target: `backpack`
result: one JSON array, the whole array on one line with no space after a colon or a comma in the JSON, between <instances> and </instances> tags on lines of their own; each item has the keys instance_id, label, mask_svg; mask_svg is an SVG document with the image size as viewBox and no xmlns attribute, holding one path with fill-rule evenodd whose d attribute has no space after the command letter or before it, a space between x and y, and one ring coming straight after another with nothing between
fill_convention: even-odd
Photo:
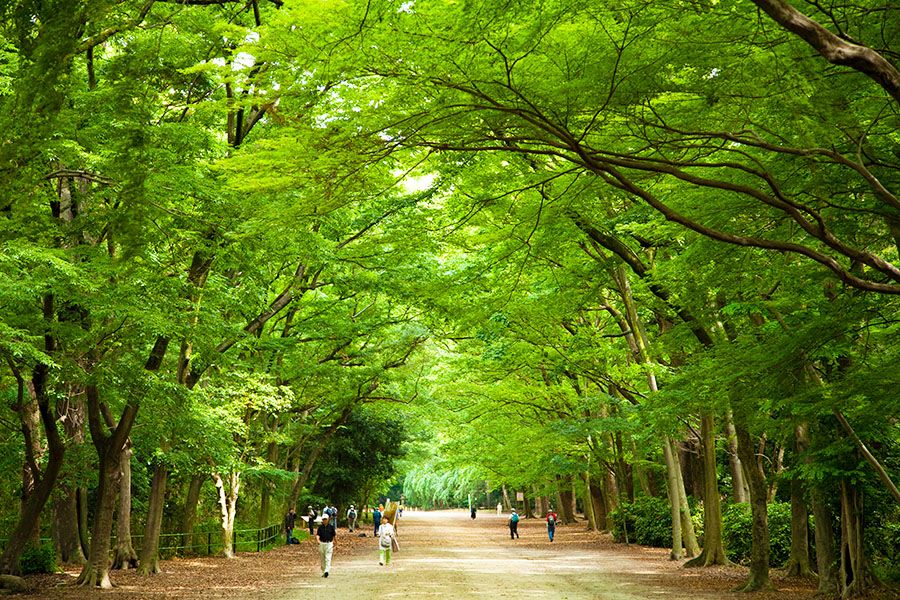
<instances>
[{"instance_id":1,"label":"backpack","mask_svg":"<svg viewBox=\"0 0 900 600\"><path fill-rule=\"evenodd\" d=\"M514 523L518 523L519 519L519 515L517 513L513 513L510 518L511 522Z\"/></svg>"},{"instance_id":2,"label":"backpack","mask_svg":"<svg viewBox=\"0 0 900 600\"><path fill-rule=\"evenodd\" d=\"M352 509L351 509L348 514L348 517L351 519L355 519L357 515L356 511Z\"/></svg>"},{"instance_id":3,"label":"backpack","mask_svg":"<svg viewBox=\"0 0 900 600\"><path fill-rule=\"evenodd\" d=\"M548 516L548 520L547 521L549 526L555 526L555 519L553 515L552 514Z\"/></svg>"},{"instance_id":4,"label":"backpack","mask_svg":"<svg viewBox=\"0 0 900 600\"><path fill-rule=\"evenodd\" d=\"M392 539L391 532L389 532L387 527L382 526L380 530L379 540L379 544L381 548L391 548L392 544Z\"/></svg>"}]
</instances>

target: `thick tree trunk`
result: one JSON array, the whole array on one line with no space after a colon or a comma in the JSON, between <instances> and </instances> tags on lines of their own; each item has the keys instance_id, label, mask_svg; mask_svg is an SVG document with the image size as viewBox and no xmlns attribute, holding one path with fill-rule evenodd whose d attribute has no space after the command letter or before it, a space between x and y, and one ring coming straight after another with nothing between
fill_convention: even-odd
<instances>
[{"instance_id":1,"label":"thick tree trunk","mask_svg":"<svg viewBox=\"0 0 900 600\"><path fill-rule=\"evenodd\" d=\"M0 573L19 574L19 561L24 550L33 538L42 511L56 483L63 461L65 448L49 405L46 389L48 366L39 363L34 369L32 379L32 387L37 404L48 445L48 459L39 479L21 512L19 521L13 531L0 559ZM52 299L45 299L44 306L45 317L53 314ZM54 349L52 341L46 341L48 353Z\"/></svg>"},{"instance_id":2,"label":"thick tree trunk","mask_svg":"<svg viewBox=\"0 0 900 600\"><path fill-rule=\"evenodd\" d=\"M767 492L764 473L753 456L754 450L749 432L742 423L735 422L738 445L741 460L747 470L752 516L751 532L752 536L750 571L748 581L740 590L746 592L768 590L774 589L769 577L769 565L770 545L767 518L767 505L766 500Z\"/></svg>"},{"instance_id":3,"label":"thick tree trunk","mask_svg":"<svg viewBox=\"0 0 900 600\"><path fill-rule=\"evenodd\" d=\"M865 596L877 586L878 582L871 570L865 552L863 536L864 530L862 519L863 509L863 491L860 487L841 480L841 546L840 579L842 598L852 598Z\"/></svg>"},{"instance_id":4,"label":"thick tree trunk","mask_svg":"<svg viewBox=\"0 0 900 600\"><path fill-rule=\"evenodd\" d=\"M166 489L168 477L168 467L160 462L155 465L151 486L145 531L141 552L139 574L145 575L160 573L159 562L159 541L162 523Z\"/></svg>"},{"instance_id":5,"label":"thick tree trunk","mask_svg":"<svg viewBox=\"0 0 900 600\"><path fill-rule=\"evenodd\" d=\"M501 488L502 492L502 502L504 511L511 512L512 507L506 486L502 484Z\"/></svg>"},{"instance_id":6,"label":"thick tree trunk","mask_svg":"<svg viewBox=\"0 0 900 600\"><path fill-rule=\"evenodd\" d=\"M608 514L606 510L606 502L603 496L602 486L590 480L589 483L589 490L596 526L599 531L606 531L609 529L608 522Z\"/></svg>"},{"instance_id":7,"label":"thick tree trunk","mask_svg":"<svg viewBox=\"0 0 900 600\"><path fill-rule=\"evenodd\" d=\"M188 553L193 553L193 530L195 523L201 488L204 477L196 474L191 477L186 498L184 505L183 518L181 530L185 533L182 543Z\"/></svg>"},{"instance_id":8,"label":"thick tree trunk","mask_svg":"<svg viewBox=\"0 0 900 600\"><path fill-rule=\"evenodd\" d=\"M118 485L118 474L120 466L119 453L103 452L100 457L99 481L97 491L97 504L95 510L92 536L88 561L84 566L77 580L76 585L108 589L113 588L109 575L109 550Z\"/></svg>"},{"instance_id":9,"label":"thick tree trunk","mask_svg":"<svg viewBox=\"0 0 900 600\"><path fill-rule=\"evenodd\" d=\"M727 564L731 561L726 558L722 537L722 518L719 493L716 476L715 437L714 419L712 415L708 413L703 415L701 422L701 456L703 468L702 472L704 484L704 546L700 555L685 564L685 567L702 567Z\"/></svg>"},{"instance_id":10,"label":"thick tree trunk","mask_svg":"<svg viewBox=\"0 0 900 600\"><path fill-rule=\"evenodd\" d=\"M240 472L229 472L227 490L225 481L219 473L215 472L212 476L218 491L218 498L220 509L223 538L223 556L227 558L234 558L235 554L233 531L236 509L236 503L238 498L240 485Z\"/></svg>"},{"instance_id":11,"label":"thick tree trunk","mask_svg":"<svg viewBox=\"0 0 900 600\"><path fill-rule=\"evenodd\" d=\"M594 512L593 507L590 490L591 489L589 473L585 472L582 475L583 487L582 485L583 493L582 495L583 499L584 512L588 529L595 531L599 529Z\"/></svg>"},{"instance_id":12,"label":"thick tree trunk","mask_svg":"<svg viewBox=\"0 0 900 600\"><path fill-rule=\"evenodd\" d=\"M88 489L82 486L76 489L78 527L79 540L86 563L90 550L89 508L88 503Z\"/></svg>"},{"instance_id":13,"label":"thick tree trunk","mask_svg":"<svg viewBox=\"0 0 900 600\"><path fill-rule=\"evenodd\" d=\"M523 487L524 505L524 514L525 518L534 518L535 516L532 507L532 498L529 494L527 487Z\"/></svg>"},{"instance_id":14,"label":"thick tree trunk","mask_svg":"<svg viewBox=\"0 0 900 600\"><path fill-rule=\"evenodd\" d=\"M539 518L544 518L549 511L549 502L546 496L538 495L538 490L536 484L533 488L536 500L536 510L540 513L536 516Z\"/></svg>"},{"instance_id":15,"label":"thick tree trunk","mask_svg":"<svg viewBox=\"0 0 900 600\"><path fill-rule=\"evenodd\" d=\"M839 592L836 544L833 531L833 516L826 500L823 491L815 486L810 492L811 505L814 518L814 532L816 547L817 568L819 577L819 584L817 593L825 598L835 598Z\"/></svg>"},{"instance_id":16,"label":"thick tree trunk","mask_svg":"<svg viewBox=\"0 0 900 600\"><path fill-rule=\"evenodd\" d=\"M791 546L790 555L785 567L786 573L791 576L815 577L810 565L808 532L809 528L808 513L804 496L802 483L797 477L793 477L790 482L791 502Z\"/></svg>"},{"instance_id":17,"label":"thick tree trunk","mask_svg":"<svg viewBox=\"0 0 900 600\"><path fill-rule=\"evenodd\" d=\"M557 476L559 488L560 508L560 515L562 518L562 524L566 525L575 523L577 519L575 515L575 499L572 487L573 483L571 474L563 477Z\"/></svg>"},{"instance_id":18,"label":"thick tree trunk","mask_svg":"<svg viewBox=\"0 0 900 600\"><path fill-rule=\"evenodd\" d=\"M677 446L673 440L671 440L673 447L672 451L676 461L676 475L678 483L679 499L679 509L680 513L682 535L686 556L689 557L697 556L700 552L699 544L695 532L682 476L682 470L678 462L678 457Z\"/></svg>"},{"instance_id":19,"label":"thick tree trunk","mask_svg":"<svg viewBox=\"0 0 900 600\"><path fill-rule=\"evenodd\" d=\"M20 394L19 401L16 408L20 418L20 424L25 442L29 447L26 451L22 471L22 484L20 502L20 519L25 515L29 499L35 491L36 487L41 475L38 467L44 451L39 433L40 425L40 415L37 403L31 398L31 394ZM38 517L28 543L34 546L40 546L40 518Z\"/></svg>"},{"instance_id":20,"label":"thick tree trunk","mask_svg":"<svg viewBox=\"0 0 900 600\"><path fill-rule=\"evenodd\" d=\"M680 511L680 493L678 487L678 481L676 472L679 468L676 462L676 457L672 450L672 444L668 437L663 442L663 448L667 477L667 489L671 512L672 526L672 547L670 553L670 560L681 560L683 557L683 544Z\"/></svg>"},{"instance_id":21,"label":"thick tree trunk","mask_svg":"<svg viewBox=\"0 0 900 600\"><path fill-rule=\"evenodd\" d=\"M131 534L131 458L133 453L130 441L121 454L119 492L119 505L117 517L117 539L111 569L137 568L138 557L132 545Z\"/></svg>"},{"instance_id":22,"label":"thick tree trunk","mask_svg":"<svg viewBox=\"0 0 900 600\"><path fill-rule=\"evenodd\" d=\"M729 460L732 478L732 496L735 503L749 503L749 491L747 486L742 463L738 453L737 440L731 410L729 409L726 415L726 429L728 438Z\"/></svg>"},{"instance_id":23,"label":"thick tree trunk","mask_svg":"<svg viewBox=\"0 0 900 600\"><path fill-rule=\"evenodd\" d=\"M79 538L79 525L77 503L77 488L64 487L61 491L60 495L54 504L54 538L60 561L65 564L83 565L86 559Z\"/></svg>"}]
</instances>

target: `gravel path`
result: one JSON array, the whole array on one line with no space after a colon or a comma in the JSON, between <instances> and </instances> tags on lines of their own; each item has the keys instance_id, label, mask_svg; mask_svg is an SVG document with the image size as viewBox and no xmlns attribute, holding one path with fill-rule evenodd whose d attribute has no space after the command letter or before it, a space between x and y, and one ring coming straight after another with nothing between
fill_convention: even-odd
<instances>
[{"instance_id":1,"label":"gravel path","mask_svg":"<svg viewBox=\"0 0 900 600\"><path fill-rule=\"evenodd\" d=\"M470 598L511 599L588 599L621 600L721 598L732 596L723 589L697 589L694 585L672 587L672 579L678 580L697 571L672 572L678 565L660 559L659 550L651 550L655 555L647 556L645 549L612 544L584 531L583 525L559 527L556 539L552 544L548 541L543 523L535 520L520 522L521 539L509 540L505 517L482 513L473 522L465 512L406 512L400 524L401 548L390 567L379 567L375 539L370 540L371 547L349 552L338 546L330 578L312 577L273 597L277 600L324 599L346 600L357 599L431 598L452 600ZM725 585L735 584L743 575L743 570L729 569L736 577L726 577ZM779 594L779 598L803 597L807 595Z\"/></svg>"}]
</instances>

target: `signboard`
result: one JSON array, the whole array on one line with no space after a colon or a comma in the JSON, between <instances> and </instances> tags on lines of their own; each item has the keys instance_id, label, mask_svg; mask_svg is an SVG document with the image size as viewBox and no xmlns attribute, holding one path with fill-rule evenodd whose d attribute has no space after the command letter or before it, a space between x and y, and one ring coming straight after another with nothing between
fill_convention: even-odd
<instances>
[{"instance_id":1,"label":"signboard","mask_svg":"<svg viewBox=\"0 0 900 600\"><path fill-rule=\"evenodd\" d=\"M516 492L516 500L520 502L523 501L524 501L524 492Z\"/></svg>"}]
</instances>

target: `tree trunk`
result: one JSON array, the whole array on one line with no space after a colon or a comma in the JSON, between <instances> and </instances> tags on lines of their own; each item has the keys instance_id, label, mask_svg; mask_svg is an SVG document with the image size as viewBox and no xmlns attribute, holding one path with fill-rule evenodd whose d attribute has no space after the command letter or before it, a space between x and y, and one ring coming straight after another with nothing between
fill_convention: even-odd
<instances>
[{"instance_id":1,"label":"tree trunk","mask_svg":"<svg viewBox=\"0 0 900 600\"><path fill-rule=\"evenodd\" d=\"M808 532L809 528L808 514L804 496L802 483L796 475L790 481L791 505L791 546L790 555L785 567L787 575L797 577L815 577L810 565Z\"/></svg>"},{"instance_id":2,"label":"tree trunk","mask_svg":"<svg viewBox=\"0 0 900 600\"><path fill-rule=\"evenodd\" d=\"M131 491L131 458L133 453L130 440L121 454L119 490L119 505L117 519L117 540L111 567L113 569L136 568L138 558L132 544L131 535L131 506L132 502Z\"/></svg>"},{"instance_id":3,"label":"tree trunk","mask_svg":"<svg viewBox=\"0 0 900 600\"><path fill-rule=\"evenodd\" d=\"M704 544L702 552L694 559L686 563L684 567L703 567L728 564L730 561L726 558L722 537L722 518L719 493L716 475L715 436L714 420L711 414L705 413L701 421L701 446L702 472L704 484Z\"/></svg>"},{"instance_id":4,"label":"tree trunk","mask_svg":"<svg viewBox=\"0 0 900 600\"><path fill-rule=\"evenodd\" d=\"M77 488L64 487L55 503L54 510L54 537L57 550L60 560L63 564L83 565L85 561L85 555L82 549L79 537L79 525L77 503Z\"/></svg>"},{"instance_id":5,"label":"tree trunk","mask_svg":"<svg viewBox=\"0 0 900 600\"><path fill-rule=\"evenodd\" d=\"M240 472L229 472L227 491L225 481L217 471L212 474L218 493L218 499L220 507L221 523L223 534L223 556L227 558L234 558L235 553L233 533L236 508L240 485Z\"/></svg>"},{"instance_id":6,"label":"tree trunk","mask_svg":"<svg viewBox=\"0 0 900 600\"><path fill-rule=\"evenodd\" d=\"M144 537L141 552L139 574L144 575L156 574L160 572L158 551L165 499L165 494L168 476L168 468L164 463L158 462L155 466L151 486Z\"/></svg>"},{"instance_id":7,"label":"tree trunk","mask_svg":"<svg viewBox=\"0 0 900 600\"><path fill-rule=\"evenodd\" d=\"M682 535L686 556L689 557L697 556L700 552L699 544L694 529L689 506L682 476L682 470L678 461L678 457L677 446L673 440L669 440L673 446L672 451L676 461L676 477L678 482L679 500L679 507L681 523Z\"/></svg>"},{"instance_id":8,"label":"tree trunk","mask_svg":"<svg viewBox=\"0 0 900 600\"><path fill-rule=\"evenodd\" d=\"M731 410L729 409L726 415L726 429L728 437L729 463L731 468L732 482L732 495L734 503L749 503L749 491L745 479L743 466L738 453L737 440Z\"/></svg>"},{"instance_id":9,"label":"tree trunk","mask_svg":"<svg viewBox=\"0 0 900 600\"><path fill-rule=\"evenodd\" d=\"M503 484L501 488L502 492L502 497L503 509L507 512L511 512L512 507L506 486Z\"/></svg>"},{"instance_id":10,"label":"tree trunk","mask_svg":"<svg viewBox=\"0 0 900 600\"><path fill-rule=\"evenodd\" d=\"M819 577L819 584L817 593L825 598L835 598L839 592L836 546L833 529L833 517L822 490L815 486L810 492L811 503L814 519L814 532L816 547L817 568Z\"/></svg>"},{"instance_id":11,"label":"tree trunk","mask_svg":"<svg viewBox=\"0 0 900 600\"><path fill-rule=\"evenodd\" d=\"M88 503L88 489L82 486L76 489L78 527L79 540L86 563L90 550L89 508Z\"/></svg>"},{"instance_id":12,"label":"tree trunk","mask_svg":"<svg viewBox=\"0 0 900 600\"><path fill-rule=\"evenodd\" d=\"M747 470L752 518L752 524L751 528L752 538L750 570L748 581L740 590L746 592L768 590L774 589L769 577L769 565L770 545L767 518L767 513L765 476L754 457L754 449L749 432L742 423L735 422L735 426L741 460Z\"/></svg>"},{"instance_id":13,"label":"tree trunk","mask_svg":"<svg viewBox=\"0 0 900 600\"><path fill-rule=\"evenodd\" d=\"M30 394L21 394L16 409L19 415L21 428L25 442L30 447L26 450L22 468L22 484L20 502L20 520L25 514L29 499L34 493L41 475L38 466L44 451L39 433L40 423L40 415L38 406ZM40 546L40 516L34 525L28 545Z\"/></svg>"},{"instance_id":14,"label":"tree trunk","mask_svg":"<svg viewBox=\"0 0 900 600\"><path fill-rule=\"evenodd\" d=\"M590 482L590 478L588 472L582 473L583 489L583 500L584 512L587 522L587 526L589 530L597 531L599 529L594 512L592 500L590 491L591 487Z\"/></svg>"},{"instance_id":15,"label":"tree trunk","mask_svg":"<svg viewBox=\"0 0 900 600\"><path fill-rule=\"evenodd\" d=\"M850 484L845 480L841 480L841 546L840 579L842 594L842 598L863 597L876 586L878 582L871 570L866 557L863 538L864 528L862 521L863 507L863 492L860 487Z\"/></svg>"},{"instance_id":16,"label":"tree trunk","mask_svg":"<svg viewBox=\"0 0 900 600\"><path fill-rule=\"evenodd\" d=\"M558 485L559 485L560 514L562 518L562 524L566 525L576 523L575 508L575 500L572 488L572 475L566 475L565 477L557 476Z\"/></svg>"},{"instance_id":17,"label":"tree trunk","mask_svg":"<svg viewBox=\"0 0 900 600\"><path fill-rule=\"evenodd\" d=\"M100 458L99 481L97 491L97 497L89 556L77 580L76 585L109 589L113 587L109 577L109 549L118 484L118 475L120 464L119 453L102 452Z\"/></svg>"},{"instance_id":18,"label":"tree trunk","mask_svg":"<svg viewBox=\"0 0 900 600\"><path fill-rule=\"evenodd\" d=\"M603 496L602 486L597 484L589 480L589 492L597 529L600 531L606 531L609 529L608 522L608 514L606 510L606 502Z\"/></svg>"},{"instance_id":19,"label":"tree trunk","mask_svg":"<svg viewBox=\"0 0 900 600\"><path fill-rule=\"evenodd\" d=\"M664 459L665 459L667 478L667 488L670 505L672 524L672 547L670 553L670 560L681 560L683 556L683 545L680 512L680 493L678 487L678 482L676 472L679 468L675 462L675 456L672 450L672 445L669 438L665 438L663 442Z\"/></svg>"},{"instance_id":20,"label":"tree trunk","mask_svg":"<svg viewBox=\"0 0 900 600\"><path fill-rule=\"evenodd\" d=\"M19 520L9 539L0 560L0 573L17 575L20 571L19 561L24 550L33 538L42 511L54 487L64 459L65 448L49 405L46 389L49 368L43 364L39 364L33 369L32 386L48 446L48 459L39 479L21 512ZM52 300L45 299L44 306L45 317L53 314ZM45 342L49 353L54 347L49 334ZM24 383L20 381L20 394Z\"/></svg>"},{"instance_id":21,"label":"tree trunk","mask_svg":"<svg viewBox=\"0 0 900 600\"><path fill-rule=\"evenodd\" d=\"M193 530L196 519L197 507L199 503L200 493L204 477L200 475L194 474L191 478L184 506L182 526L181 529L184 533L184 538L182 544L188 553L193 553Z\"/></svg>"}]
</instances>

